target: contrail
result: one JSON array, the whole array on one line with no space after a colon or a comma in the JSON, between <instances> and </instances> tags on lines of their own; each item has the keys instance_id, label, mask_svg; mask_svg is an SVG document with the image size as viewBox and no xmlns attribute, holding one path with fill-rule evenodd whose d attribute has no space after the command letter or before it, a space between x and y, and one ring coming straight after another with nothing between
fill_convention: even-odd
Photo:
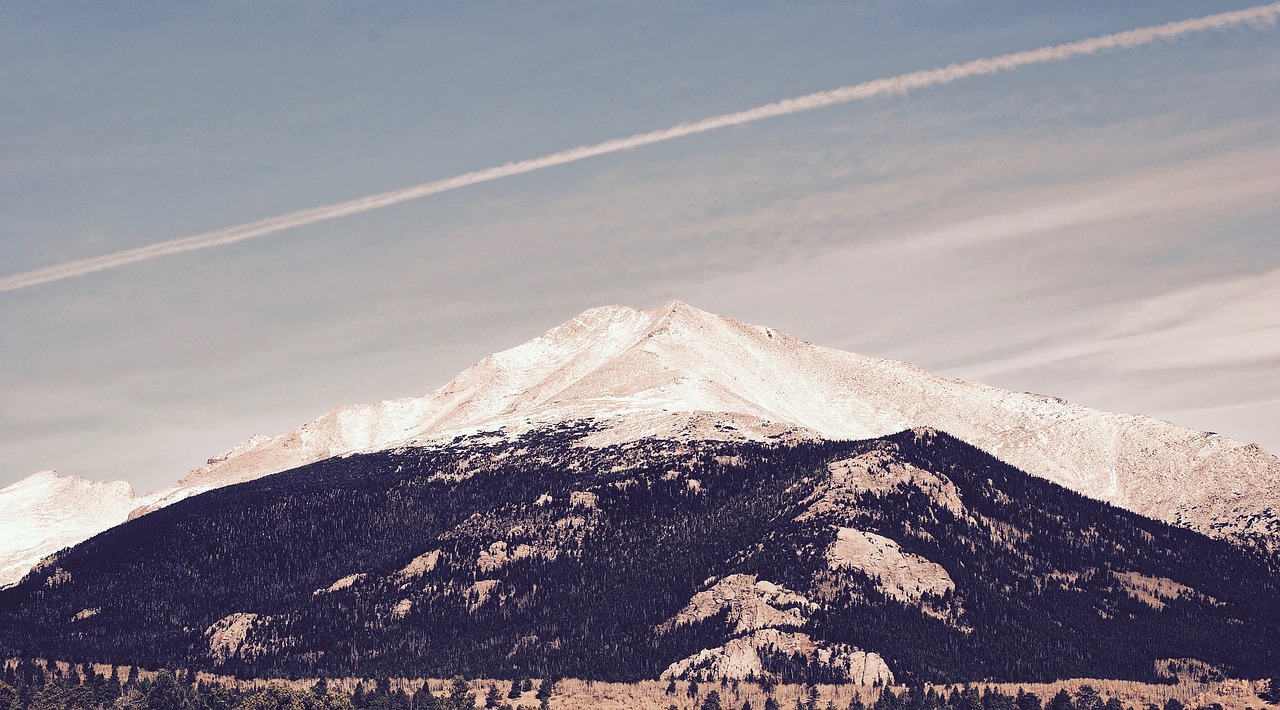
<instances>
[{"instance_id":1,"label":"contrail","mask_svg":"<svg viewBox=\"0 0 1280 710\"><path fill-rule=\"evenodd\" d=\"M950 83L968 77L991 74L1028 65L1062 60L1108 50L1136 47L1197 32L1251 25L1262 28L1274 26L1280 14L1280 1L1271 4L1121 32L1073 42L924 70L788 99L742 111L715 116L662 129L573 148L535 158L512 162L435 181L323 206L316 207L137 248L69 262L0 278L0 292L20 289L175 254L233 243L319 222L349 216L459 188L719 129L871 98L905 93L909 90Z\"/></svg>"}]
</instances>

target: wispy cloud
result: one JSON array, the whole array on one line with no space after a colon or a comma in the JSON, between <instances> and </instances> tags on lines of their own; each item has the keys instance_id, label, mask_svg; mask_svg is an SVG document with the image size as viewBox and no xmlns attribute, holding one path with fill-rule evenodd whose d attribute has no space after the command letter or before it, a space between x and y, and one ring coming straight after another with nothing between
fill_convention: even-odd
<instances>
[{"instance_id":1,"label":"wispy cloud","mask_svg":"<svg viewBox=\"0 0 1280 710\"><path fill-rule=\"evenodd\" d=\"M784 100L742 111L715 116L662 129L575 148L343 202L316 207L147 246L69 262L0 278L0 291L12 291L167 256L230 244L324 221L346 217L464 187L733 126L878 97L902 94L911 90L954 82L969 77L992 74L1029 65L1064 60L1111 50L1137 47L1198 32L1246 26L1272 28L1280 14L1280 2L1241 10L1143 28L1098 37L899 75Z\"/></svg>"}]
</instances>

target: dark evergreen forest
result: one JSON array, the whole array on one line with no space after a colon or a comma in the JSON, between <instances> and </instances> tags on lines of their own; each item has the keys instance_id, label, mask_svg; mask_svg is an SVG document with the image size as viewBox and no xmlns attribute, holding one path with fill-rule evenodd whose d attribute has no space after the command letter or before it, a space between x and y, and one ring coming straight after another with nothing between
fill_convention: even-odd
<instances>
[{"instance_id":1,"label":"dark evergreen forest","mask_svg":"<svg viewBox=\"0 0 1280 710\"><path fill-rule=\"evenodd\" d=\"M824 600L803 630L813 638L879 652L901 682L1034 681L1097 676L1159 682L1156 659L1197 658L1238 677L1264 677L1280 666L1280 565L1275 557L1143 518L1031 477L943 433L908 432L873 441L777 443L642 441L603 449L573 445L590 427L582 426L532 433L514 441L477 435L445 446L337 458L201 495L131 521L60 554L17 586L0 592L0 653L211 670L248 676L533 677L562 676L624 681L656 677L672 662L724 642L729 632L723 615L661 635L654 628L678 612L714 576L746 572ZM956 591L927 602L930 613L881 594L873 580L854 573L833 575L823 556L840 525L877 533L946 568ZM807 502L831 483L827 463L871 451L954 483L965 509L958 515L916 485L862 493L840 510L802 518ZM829 670L800 655L767 657L769 677L790 682L833 682ZM1115 575L1121 572L1171 580L1184 590L1155 607L1130 593ZM231 614L252 614L245 640L223 658L210 653L210 629ZM401 571L430 552L438 553L412 575Z\"/></svg>"}]
</instances>

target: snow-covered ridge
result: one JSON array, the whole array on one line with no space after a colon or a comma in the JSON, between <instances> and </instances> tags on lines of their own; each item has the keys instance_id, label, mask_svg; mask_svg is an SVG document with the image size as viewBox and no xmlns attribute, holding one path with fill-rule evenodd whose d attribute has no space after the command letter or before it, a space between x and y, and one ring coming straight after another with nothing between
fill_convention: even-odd
<instances>
[{"instance_id":1,"label":"snow-covered ridge","mask_svg":"<svg viewBox=\"0 0 1280 710\"><path fill-rule=\"evenodd\" d=\"M701 422L733 421L717 435L754 439L786 429L790 434L845 439L875 438L913 427L930 427L951 433L1021 468L1089 496L1147 515L1207 532L1264 532L1280 518L1280 460L1257 447L1144 416L1103 412L1042 395L1011 392L973 382L936 377L908 363L873 358L816 346L776 331L673 302L651 312L616 306L592 309L522 345L487 357L429 396L337 409L289 434L259 442L194 472L179 484L178 490L223 485L338 455L447 440L458 434L501 429L513 434L546 424L592 418L608 427L588 443L606 444L649 436L690 438Z\"/></svg>"},{"instance_id":2,"label":"snow-covered ridge","mask_svg":"<svg viewBox=\"0 0 1280 710\"><path fill-rule=\"evenodd\" d=\"M771 439L780 437L873 438L920 426L943 430L1033 474L1129 510L1213 534L1256 533L1280 536L1280 460L1257 447L1143 416L1103 412L1046 396L1011 392L977 383L936 377L912 365L820 347L775 331L673 302L651 311L615 306L591 309L527 343L485 358L427 396L338 408L294 431L273 438L256 437L197 468L171 488L138 502L139 514L205 491L340 455L449 441L456 435L501 429L511 435L549 424L592 419L605 427L585 443L603 445L646 437Z\"/></svg>"},{"instance_id":3,"label":"snow-covered ridge","mask_svg":"<svg viewBox=\"0 0 1280 710\"><path fill-rule=\"evenodd\" d=\"M33 566L50 553L80 542L124 521L127 515L137 504L133 489L126 481L99 482L77 477L63 477L52 471L42 471L0 490L0 587L17 582Z\"/></svg>"}]
</instances>

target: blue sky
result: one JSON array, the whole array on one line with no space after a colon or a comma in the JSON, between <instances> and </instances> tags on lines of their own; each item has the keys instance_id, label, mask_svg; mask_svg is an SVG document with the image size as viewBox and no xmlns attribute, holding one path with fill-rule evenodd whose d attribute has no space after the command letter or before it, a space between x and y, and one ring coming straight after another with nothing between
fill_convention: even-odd
<instances>
[{"instance_id":1,"label":"blue sky","mask_svg":"<svg viewBox=\"0 0 1280 710\"><path fill-rule=\"evenodd\" d=\"M158 488L254 433L280 434L337 405L424 394L487 353L515 345L589 307L617 302L647 308L673 298L835 347L912 361L931 371L1162 418L1280 449L1280 30L1247 27L1204 33L741 126L531 173L244 242L0 294L0 485L42 469L133 482L140 491ZM1251 6L1233 2L935 2L486 3L276 4L66 3L0 7L0 277L312 207L871 79Z\"/></svg>"}]
</instances>

